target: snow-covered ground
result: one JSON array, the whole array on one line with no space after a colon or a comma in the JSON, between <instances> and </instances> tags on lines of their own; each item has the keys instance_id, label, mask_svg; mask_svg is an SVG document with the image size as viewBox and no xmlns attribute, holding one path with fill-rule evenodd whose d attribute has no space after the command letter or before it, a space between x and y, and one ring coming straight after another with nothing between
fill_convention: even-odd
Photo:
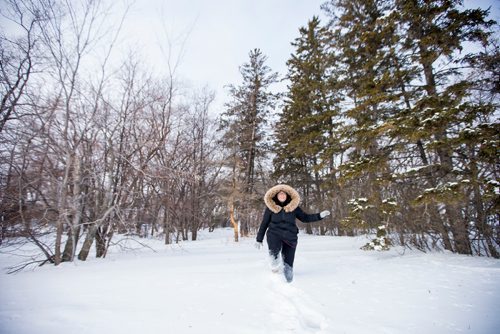
<instances>
[{"instance_id":1,"label":"snow-covered ground","mask_svg":"<svg viewBox=\"0 0 500 334\"><path fill-rule=\"evenodd\" d=\"M295 265L295 278L292 284L285 283L281 276L270 272L266 250L255 250L253 239L244 239L237 243L232 242L232 230L219 230L212 233L202 233L200 241L164 246L161 241L148 240L148 244L157 251L146 249L123 252L116 248L104 259L91 259L86 262L65 263L57 267L47 266L11 275L0 272L0 333L33 334L124 333L209 333L216 334L253 333L482 333L500 333L500 260L462 256L446 253L425 254L394 249L387 252L368 252L358 249L368 241L363 237L327 237L300 235ZM6 254L4 247L0 256L0 266L4 268L19 260Z\"/></svg>"}]
</instances>

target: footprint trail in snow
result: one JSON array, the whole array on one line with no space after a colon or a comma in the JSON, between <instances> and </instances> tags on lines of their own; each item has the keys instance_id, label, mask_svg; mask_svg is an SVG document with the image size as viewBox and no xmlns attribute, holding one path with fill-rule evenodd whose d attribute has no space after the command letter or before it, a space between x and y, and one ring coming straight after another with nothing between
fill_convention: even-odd
<instances>
[{"instance_id":1,"label":"footprint trail in snow","mask_svg":"<svg viewBox=\"0 0 500 334\"><path fill-rule=\"evenodd\" d=\"M318 308L314 303L307 295L304 291L294 286L293 283L287 283L281 274L271 274L270 284L269 285L274 302L272 306L272 318L278 325L283 327L283 333L297 332L298 333L326 333L327 323L326 317L317 310Z\"/></svg>"}]
</instances>

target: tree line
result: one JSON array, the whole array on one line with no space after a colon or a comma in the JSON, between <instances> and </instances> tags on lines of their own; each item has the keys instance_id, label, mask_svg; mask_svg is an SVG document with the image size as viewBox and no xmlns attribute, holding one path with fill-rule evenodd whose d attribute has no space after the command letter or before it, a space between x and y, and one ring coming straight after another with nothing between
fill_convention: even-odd
<instances>
[{"instance_id":1,"label":"tree line","mask_svg":"<svg viewBox=\"0 0 500 334\"><path fill-rule=\"evenodd\" d=\"M250 76L246 67L241 68L245 84L231 91L233 103L223 116L237 134L228 142L234 153L233 158L244 193L240 195L244 221L258 223L258 205L248 212L249 199L258 199L270 182L286 182L298 188L304 196L306 210L314 211L329 206L334 214L326 221L306 228L309 233L344 235L371 233L377 236L363 248L382 250L396 244L421 250L443 249L462 254L486 255L498 258L500 241L499 188L498 180L500 124L498 116L499 71L498 24L488 17L489 9L464 9L461 1L376 0L332 0L321 6L327 19L323 25L316 16L299 30L299 35L292 43L295 51L288 60L287 89L283 94L277 119L270 132L266 121L273 96L267 88L276 78L264 63L266 59L259 50L251 51L249 64L255 69ZM271 168L257 168L260 162L270 162Z\"/></svg>"},{"instance_id":2,"label":"tree line","mask_svg":"<svg viewBox=\"0 0 500 334\"><path fill-rule=\"evenodd\" d=\"M132 50L118 66L110 60L128 9L119 22L106 28L108 10L104 2L93 0L70 2L3 0L1 13L15 29L0 32L2 98L0 120L0 242L23 239L36 245L42 256L29 263L55 263L86 259L93 248L97 257L105 257L110 245L130 236L164 237L165 243L197 238L199 229L233 225L236 237L251 235L259 225L263 209L262 196L276 182L287 182L302 192L305 210L331 209L334 215L318 224L305 226L307 233L353 236L366 232L378 235L365 249L384 249L394 244L426 250L438 248L459 253L499 257L499 143L498 96L500 84L497 24L488 18L488 9L462 9L460 1L381 0L377 1L327 1L322 7L326 22L316 17L300 28L284 79L288 84L286 92L276 93L272 86L281 79L266 63L267 58L259 48L250 51L248 61L240 67L241 83L228 86L229 101L217 118L209 112L215 95L209 89L185 89L176 79L174 62L165 56L166 74L152 73Z\"/></svg>"}]
</instances>

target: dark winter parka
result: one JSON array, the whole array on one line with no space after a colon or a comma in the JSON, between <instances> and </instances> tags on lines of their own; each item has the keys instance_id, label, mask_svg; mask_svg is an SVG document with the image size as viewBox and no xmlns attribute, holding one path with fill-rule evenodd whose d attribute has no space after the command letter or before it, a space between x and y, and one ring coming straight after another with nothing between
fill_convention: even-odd
<instances>
[{"instance_id":1,"label":"dark winter parka","mask_svg":"<svg viewBox=\"0 0 500 334\"><path fill-rule=\"evenodd\" d=\"M282 184L273 187L266 192L264 199L266 206L262 222L259 229L256 240L261 243L266 232L278 238L291 244L296 244L298 239L297 235L299 231L296 225L296 218L305 223L307 223L321 220L319 213L315 214L307 214L299 207L300 201L300 197L297 191L288 185ZM277 198L277 194L282 191L287 194L287 199L284 203L280 203Z\"/></svg>"}]
</instances>

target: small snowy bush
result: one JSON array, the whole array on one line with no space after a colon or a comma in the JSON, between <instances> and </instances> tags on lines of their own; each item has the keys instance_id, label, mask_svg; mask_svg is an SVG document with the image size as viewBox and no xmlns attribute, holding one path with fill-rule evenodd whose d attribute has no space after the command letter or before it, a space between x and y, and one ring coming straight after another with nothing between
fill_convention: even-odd
<instances>
[{"instance_id":1,"label":"small snowy bush","mask_svg":"<svg viewBox=\"0 0 500 334\"><path fill-rule=\"evenodd\" d=\"M369 250L384 251L389 250L391 244L390 240L387 236L386 226L382 225L378 227L377 236L376 238L372 239L372 241L368 243L361 247L361 249L365 250Z\"/></svg>"}]
</instances>

